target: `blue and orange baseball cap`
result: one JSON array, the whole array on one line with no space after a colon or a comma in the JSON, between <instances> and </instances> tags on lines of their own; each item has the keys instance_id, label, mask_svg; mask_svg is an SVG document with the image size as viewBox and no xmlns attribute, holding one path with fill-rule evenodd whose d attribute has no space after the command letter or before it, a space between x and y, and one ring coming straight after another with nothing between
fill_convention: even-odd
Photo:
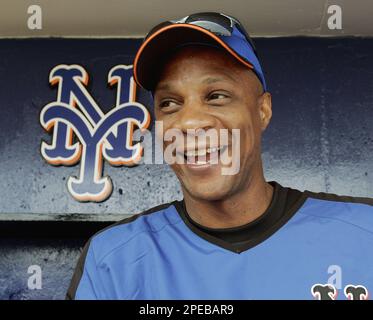
<instances>
[{"instance_id":1,"label":"blue and orange baseball cap","mask_svg":"<svg viewBox=\"0 0 373 320\"><path fill-rule=\"evenodd\" d=\"M154 27L146 36L135 57L133 70L136 83L145 89L151 91L154 86L155 77L161 60L170 52L182 46L193 44L214 46L225 50L241 63L251 69L257 76L263 87L264 91L268 91L264 76L255 47L251 39L239 21L235 18L221 13L211 12L193 14L178 20L172 20L164 22Z\"/></svg>"}]
</instances>

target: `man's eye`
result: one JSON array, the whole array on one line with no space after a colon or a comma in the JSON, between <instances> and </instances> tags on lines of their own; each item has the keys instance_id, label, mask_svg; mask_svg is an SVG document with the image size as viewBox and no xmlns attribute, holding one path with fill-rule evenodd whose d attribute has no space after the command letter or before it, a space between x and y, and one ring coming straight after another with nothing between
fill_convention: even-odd
<instances>
[{"instance_id":1,"label":"man's eye","mask_svg":"<svg viewBox=\"0 0 373 320\"><path fill-rule=\"evenodd\" d=\"M162 108L173 107L177 105L176 102L175 102L171 100L166 100L161 102L160 101L159 107Z\"/></svg>"},{"instance_id":2,"label":"man's eye","mask_svg":"<svg viewBox=\"0 0 373 320\"><path fill-rule=\"evenodd\" d=\"M208 96L208 100L216 100L228 98L229 97L225 94L221 93L213 93Z\"/></svg>"}]
</instances>

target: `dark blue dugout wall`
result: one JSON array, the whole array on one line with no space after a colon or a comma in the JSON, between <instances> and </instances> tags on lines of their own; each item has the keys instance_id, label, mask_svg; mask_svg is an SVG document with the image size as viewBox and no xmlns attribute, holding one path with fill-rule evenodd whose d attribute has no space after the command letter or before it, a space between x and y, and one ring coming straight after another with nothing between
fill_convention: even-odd
<instances>
[{"instance_id":1,"label":"dark blue dugout wall","mask_svg":"<svg viewBox=\"0 0 373 320\"><path fill-rule=\"evenodd\" d=\"M40 141L49 137L39 125L39 112L44 105L55 100L57 91L48 85L49 71L58 64L79 64L86 68L90 76L89 90L106 113L114 103L116 90L107 87L107 75L111 67L120 64L131 64L135 52L140 44L140 40L101 40L32 39L28 40L0 40L0 218L0 299L63 299L82 245L91 234L122 215L132 214L164 202L182 198L174 174L164 165L141 165L133 168L104 166L104 170L113 180L114 188L111 197L103 203L79 203L68 194L66 187L67 177L78 173L78 167L52 167L40 157ZM372 197L373 189L373 40L357 38L273 38L256 40L273 98L273 120L263 139L263 156L267 178L295 188ZM29 290L27 286L27 270L30 265L39 265L43 270L42 290ZM139 92L139 100L147 106L151 106L150 97L146 92Z\"/></svg>"}]
</instances>

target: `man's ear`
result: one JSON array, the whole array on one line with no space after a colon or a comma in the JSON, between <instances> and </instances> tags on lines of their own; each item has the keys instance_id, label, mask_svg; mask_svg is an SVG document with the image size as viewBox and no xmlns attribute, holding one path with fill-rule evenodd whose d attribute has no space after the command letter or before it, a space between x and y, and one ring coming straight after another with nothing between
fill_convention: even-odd
<instances>
[{"instance_id":1,"label":"man's ear","mask_svg":"<svg viewBox=\"0 0 373 320\"><path fill-rule=\"evenodd\" d=\"M267 127L270 122L272 115L272 109L271 94L268 92L264 92L258 99L259 110L261 126L262 131L264 131Z\"/></svg>"}]
</instances>

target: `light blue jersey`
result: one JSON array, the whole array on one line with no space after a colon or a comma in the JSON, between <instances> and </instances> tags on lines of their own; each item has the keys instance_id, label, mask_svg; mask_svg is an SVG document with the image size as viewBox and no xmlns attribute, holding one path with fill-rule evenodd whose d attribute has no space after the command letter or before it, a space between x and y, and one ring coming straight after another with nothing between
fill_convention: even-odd
<instances>
[{"instance_id":1,"label":"light blue jersey","mask_svg":"<svg viewBox=\"0 0 373 320\"><path fill-rule=\"evenodd\" d=\"M214 240L212 236L202 236L186 222L183 212L182 202L172 202L124 220L98 233L89 240L80 259L67 296L71 299L336 299L368 299L368 292L373 292L373 200L364 198L342 197L330 194L305 192L289 210L290 214L285 215L260 242L238 253L224 245L221 239Z\"/></svg>"}]
</instances>

